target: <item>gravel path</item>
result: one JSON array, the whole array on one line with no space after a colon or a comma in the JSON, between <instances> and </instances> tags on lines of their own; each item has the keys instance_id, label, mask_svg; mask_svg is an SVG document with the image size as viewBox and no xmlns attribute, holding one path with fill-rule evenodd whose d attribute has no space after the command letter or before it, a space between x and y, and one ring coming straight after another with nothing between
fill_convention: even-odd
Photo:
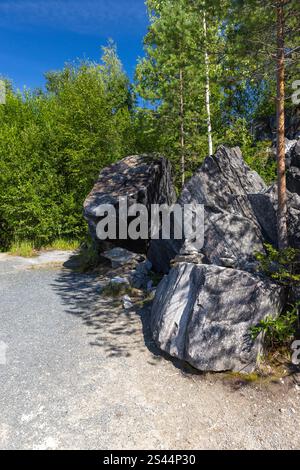
<instances>
[{"instance_id":1,"label":"gravel path","mask_svg":"<svg viewBox=\"0 0 300 470\"><path fill-rule=\"evenodd\" d=\"M140 312L124 311L118 304L99 295L99 278L90 274L80 274L55 265L55 256L39 267L36 259L34 263L0 254L0 388L0 448L5 449L169 449L279 449L300 447L300 391L292 382L269 385L258 383L247 385L240 380L221 375L196 375L161 356L151 341L148 327L149 309L145 308ZM66 254L58 254L57 261L62 261Z\"/></svg>"}]
</instances>

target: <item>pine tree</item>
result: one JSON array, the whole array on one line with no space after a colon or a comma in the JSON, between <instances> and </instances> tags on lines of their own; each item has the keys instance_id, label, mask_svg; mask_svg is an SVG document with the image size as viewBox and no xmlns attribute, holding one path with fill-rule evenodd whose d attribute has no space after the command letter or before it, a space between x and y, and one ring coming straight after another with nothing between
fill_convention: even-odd
<instances>
[{"instance_id":1,"label":"pine tree","mask_svg":"<svg viewBox=\"0 0 300 470\"><path fill-rule=\"evenodd\" d=\"M278 188L278 208L277 215L278 243L280 250L288 245L287 227L287 210L285 172L285 127L284 123L285 115L285 88L290 86L290 80L297 61L298 50L294 43L299 36L299 28L295 27L300 18L300 6L298 1L290 0L267 1L255 0L237 0L232 2L232 8L228 20L227 43L232 53L228 55L236 66L235 73L239 73L252 83L252 87L258 87L259 81L268 92L271 102L276 103L277 125L277 166ZM289 75L285 72L289 70Z\"/></svg>"}]
</instances>

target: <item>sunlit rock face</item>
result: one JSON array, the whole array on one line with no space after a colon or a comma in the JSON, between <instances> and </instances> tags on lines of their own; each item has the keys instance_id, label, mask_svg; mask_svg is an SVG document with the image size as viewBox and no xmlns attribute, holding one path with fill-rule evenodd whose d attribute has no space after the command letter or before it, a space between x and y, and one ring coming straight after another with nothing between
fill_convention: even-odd
<instances>
[{"instance_id":1,"label":"sunlit rock face","mask_svg":"<svg viewBox=\"0 0 300 470\"><path fill-rule=\"evenodd\" d=\"M260 226L247 195L251 193L258 193L268 189L260 176L246 165L238 148L231 149L221 146L214 156L207 157L201 166L186 184L177 202L182 205L194 203L204 205L204 220L205 224L204 245L199 254L199 259L209 264L239 268L250 266L253 261L253 254L257 251L264 251L263 245L264 239ZM171 261L178 255L190 255L189 248L184 240L180 241L172 240L153 240L150 245L148 256L154 267L158 271L166 274L169 270Z\"/></svg>"},{"instance_id":2,"label":"sunlit rock face","mask_svg":"<svg viewBox=\"0 0 300 470\"><path fill-rule=\"evenodd\" d=\"M220 147L214 156L206 158L203 164L186 184L178 200L180 204L196 202L205 206L205 227L204 244L199 252L189 252L186 241L168 240L156 240L151 242L148 256L156 270L166 274L157 289L151 313L151 326L153 338L160 349L172 356L187 362L200 371L224 371L251 372L257 367L262 349L262 335L255 339L251 336L251 328L268 316L277 317L286 305L287 295L285 289L258 272L258 266L254 252L263 251L265 242L277 245L277 185L267 188L261 178L246 165L239 150ZM290 245L300 249L300 198L298 194L288 192L288 232ZM290 153L295 160L295 145Z\"/></svg>"},{"instance_id":3,"label":"sunlit rock face","mask_svg":"<svg viewBox=\"0 0 300 470\"><path fill-rule=\"evenodd\" d=\"M247 373L254 370L257 365L262 348L262 336L255 339L251 336L251 328L268 315L275 317L281 312L284 304L284 289L276 284L265 278L243 271L211 265L188 263L178 263L161 282L158 287L152 309L151 320L151 328L153 337L157 345L168 354L181 360L186 361L196 368L202 371L224 371L228 370Z\"/></svg>"}]
</instances>

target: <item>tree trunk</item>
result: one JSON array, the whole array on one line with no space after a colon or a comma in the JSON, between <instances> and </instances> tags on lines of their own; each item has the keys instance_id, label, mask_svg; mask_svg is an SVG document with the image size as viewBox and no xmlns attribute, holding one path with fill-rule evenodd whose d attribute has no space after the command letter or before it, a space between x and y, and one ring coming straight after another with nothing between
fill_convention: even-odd
<instances>
[{"instance_id":1,"label":"tree trunk","mask_svg":"<svg viewBox=\"0 0 300 470\"><path fill-rule=\"evenodd\" d=\"M287 222L287 204L286 185L285 162L285 88L285 64L284 41L284 13L283 4L281 1L277 6L277 88L277 167L278 189L278 204L277 219L278 241L278 247L280 250L286 248L288 245Z\"/></svg>"},{"instance_id":2,"label":"tree trunk","mask_svg":"<svg viewBox=\"0 0 300 470\"><path fill-rule=\"evenodd\" d=\"M183 71L181 67L179 71L180 97L180 138L181 160L181 179L182 187L184 186L185 180L185 147L184 126L184 92Z\"/></svg>"},{"instance_id":3,"label":"tree trunk","mask_svg":"<svg viewBox=\"0 0 300 470\"><path fill-rule=\"evenodd\" d=\"M206 14L204 11L203 18L203 24L205 43L205 71L206 77L205 94L205 98L207 118L207 123L208 143L209 155L211 156L213 153L212 130L211 120L210 99L210 75L209 56L207 50L207 29L206 18Z\"/></svg>"}]
</instances>

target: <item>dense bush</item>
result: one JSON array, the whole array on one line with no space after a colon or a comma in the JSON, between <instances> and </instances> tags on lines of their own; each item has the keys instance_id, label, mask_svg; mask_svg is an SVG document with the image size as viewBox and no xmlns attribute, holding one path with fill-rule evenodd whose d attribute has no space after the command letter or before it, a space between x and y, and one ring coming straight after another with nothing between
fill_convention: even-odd
<instances>
[{"instance_id":1,"label":"dense bush","mask_svg":"<svg viewBox=\"0 0 300 470\"><path fill-rule=\"evenodd\" d=\"M131 152L134 146L134 135L132 123L132 95L128 80L123 72L114 47L111 43L104 51L101 64L85 62L67 66L60 72L47 73L47 91L28 92L23 95L13 92L12 88L8 87L7 104L0 107L0 246L2 250L8 248L13 241L31 240L37 246L46 244L57 238L77 238L83 236L86 229L82 214L82 204L101 168Z\"/></svg>"},{"instance_id":2,"label":"dense bush","mask_svg":"<svg viewBox=\"0 0 300 470\"><path fill-rule=\"evenodd\" d=\"M49 245L55 239L79 239L85 236L86 227L82 214L82 205L101 168L131 153L160 152L172 161L178 192L181 186L180 171L180 152L173 120L166 121L166 116L151 106L141 108L137 107L130 83L124 73L113 44L109 44L103 51L102 61L98 64L86 61L67 65L62 71L46 73L46 90L28 91L22 94L14 91L8 82L6 105L0 105L0 250L7 250L13 243L18 244L25 241L36 247ZM275 179L275 161L268 151L271 142L256 143L249 130L249 125L243 117L232 117L230 121L219 122L214 133L215 148L219 143L241 147L246 162L269 183ZM198 110L188 121L192 127L192 132L186 128L186 179L190 176L207 154L207 136L202 113Z\"/></svg>"}]
</instances>

